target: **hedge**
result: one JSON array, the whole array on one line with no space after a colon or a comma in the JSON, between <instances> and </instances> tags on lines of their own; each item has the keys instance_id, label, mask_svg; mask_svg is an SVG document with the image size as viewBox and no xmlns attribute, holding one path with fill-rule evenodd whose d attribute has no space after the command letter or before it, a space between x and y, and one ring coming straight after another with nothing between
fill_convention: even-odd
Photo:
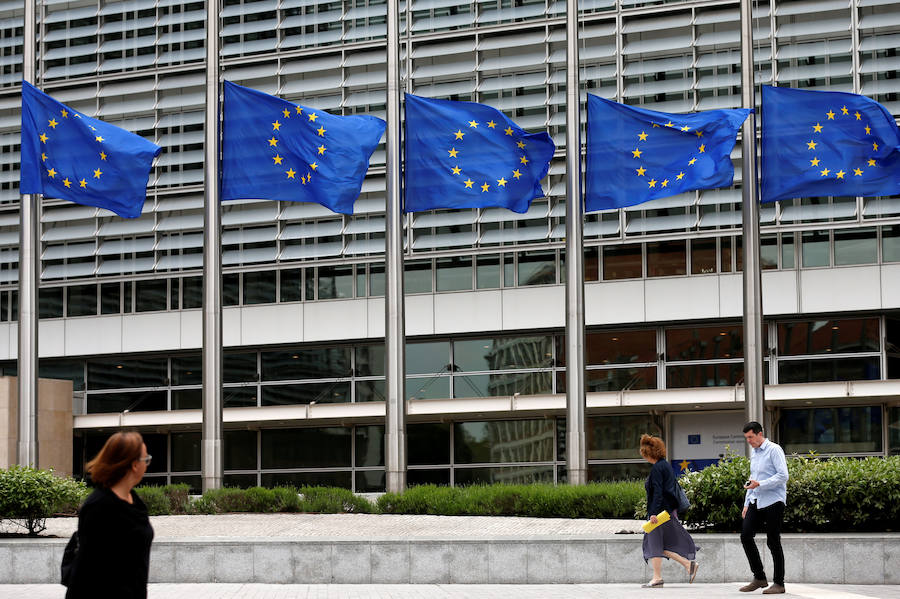
<instances>
[{"instance_id":1,"label":"hedge","mask_svg":"<svg viewBox=\"0 0 900 599\"><path fill-rule=\"evenodd\" d=\"M577 518L633 518L637 501L645 495L643 484L639 482L623 482L619 483L593 483L583 486L554 485L550 484L512 485L501 484L454 487L427 485L412 487L400 494L386 493L378 499L377 506L382 513L403 514L518 516Z\"/></svg>"},{"instance_id":2,"label":"hedge","mask_svg":"<svg viewBox=\"0 0 900 599\"><path fill-rule=\"evenodd\" d=\"M14 465L6 470L0 468L0 521L9 521L13 526L24 528L29 536L35 536L46 529L46 518L55 514L74 515L88 492L86 485L82 482L56 476L52 471Z\"/></svg>"}]
</instances>

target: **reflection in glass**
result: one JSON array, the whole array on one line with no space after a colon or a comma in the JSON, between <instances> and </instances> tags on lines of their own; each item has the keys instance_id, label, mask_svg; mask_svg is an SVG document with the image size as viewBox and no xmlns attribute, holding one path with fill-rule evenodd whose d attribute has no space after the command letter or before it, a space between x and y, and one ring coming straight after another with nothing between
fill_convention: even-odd
<instances>
[{"instance_id":1,"label":"reflection in glass","mask_svg":"<svg viewBox=\"0 0 900 599\"><path fill-rule=\"evenodd\" d=\"M185 484L189 486L188 493L194 495L200 495L202 492L202 480L200 475L176 476L172 475L171 478L171 484ZM159 486L163 486L167 484L164 477L159 479ZM147 479L145 478L141 484L147 484Z\"/></svg>"},{"instance_id":2,"label":"reflection in glass","mask_svg":"<svg viewBox=\"0 0 900 599\"><path fill-rule=\"evenodd\" d=\"M369 295L373 297L380 297L385 295L385 279L384 264L369 264Z\"/></svg>"},{"instance_id":3,"label":"reflection in glass","mask_svg":"<svg viewBox=\"0 0 900 599\"><path fill-rule=\"evenodd\" d=\"M414 293L428 293L432 292L432 275L431 260L411 262L405 262L404 273L404 285L405 293L409 294Z\"/></svg>"},{"instance_id":4,"label":"reflection in glass","mask_svg":"<svg viewBox=\"0 0 900 599\"><path fill-rule=\"evenodd\" d=\"M263 385L262 390L262 405L290 405L320 403L350 403L350 382L325 382L323 383L289 384L285 385Z\"/></svg>"},{"instance_id":5,"label":"reflection in glass","mask_svg":"<svg viewBox=\"0 0 900 599\"><path fill-rule=\"evenodd\" d=\"M249 353L225 353L223 357L223 379L225 383L254 382L258 380L257 367L257 355L254 351Z\"/></svg>"},{"instance_id":6,"label":"reflection in glass","mask_svg":"<svg viewBox=\"0 0 900 599\"><path fill-rule=\"evenodd\" d=\"M613 416L588 417L586 434L588 447L588 459L635 459L639 454L641 434L660 434L649 415L613 415Z\"/></svg>"},{"instance_id":7,"label":"reflection in glass","mask_svg":"<svg viewBox=\"0 0 900 599\"><path fill-rule=\"evenodd\" d=\"M318 268L318 299L353 298L353 266L323 266Z\"/></svg>"},{"instance_id":8,"label":"reflection in glass","mask_svg":"<svg viewBox=\"0 0 900 599\"><path fill-rule=\"evenodd\" d=\"M425 423L423 424L407 424L407 430L408 464L413 465L438 465L450 463L450 423Z\"/></svg>"},{"instance_id":9,"label":"reflection in glass","mask_svg":"<svg viewBox=\"0 0 900 599\"><path fill-rule=\"evenodd\" d=\"M243 305L273 303L276 301L276 279L277 275L276 271L248 271L243 274Z\"/></svg>"},{"instance_id":10,"label":"reflection in glass","mask_svg":"<svg viewBox=\"0 0 900 599\"><path fill-rule=\"evenodd\" d=\"M324 427L320 428L284 429L261 429L262 469L345 467L351 467L351 429L347 427Z\"/></svg>"},{"instance_id":11,"label":"reflection in glass","mask_svg":"<svg viewBox=\"0 0 900 599\"><path fill-rule=\"evenodd\" d=\"M509 373L479 374L466 375L460 374L454 375L454 398L509 396L516 394L527 395L552 394L552 372L511 372Z\"/></svg>"},{"instance_id":12,"label":"reflection in glass","mask_svg":"<svg viewBox=\"0 0 900 599\"><path fill-rule=\"evenodd\" d=\"M338 471L334 472L308 472L286 473L262 473L261 482L263 487L288 486L298 488L306 486L321 487L334 487L350 489L352 480L350 471Z\"/></svg>"},{"instance_id":13,"label":"reflection in glass","mask_svg":"<svg viewBox=\"0 0 900 599\"><path fill-rule=\"evenodd\" d=\"M182 288L182 308L187 309L202 307L203 279L199 277L186 277L181 280Z\"/></svg>"},{"instance_id":14,"label":"reflection in glass","mask_svg":"<svg viewBox=\"0 0 900 599\"><path fill-rule=\"evenodd\" d=\"M185 433L171 433L171 472L178 472L199 471L201 468L200 448L201 440L201 436L199 432L189 432Z\"/></svg>"},{"instance_id":15,"label":"reflection in glass","mask_svg":"<svg viewBox=\"0 0 900 599\"><path fill-rule=\"evenodd\" d=\"M733 386L743 381L743 362L723 363L717 364L703 363L675 366L667 366L666 371L666 388L680 388L726 386Z\"/></svg>"},{"instance_id":16,"label":"reflection in glass","mask_svg":"<svg viewBox=\"0 0 900 599\"><path fill-rule=\"evenodd\" d=\"M802 244L802 266L805 268L830 266L829 251L829 231L806 231L801 234Z\"/></svg>"},{"instance_id":17,"label":"reflection in glass","mask_svg":"<svg viewBox=\"0 0 900 599\"><path fill-rule=\"evenodd\" d=\"M454 372L478 372L495 370L552 367L552 336L538 336L536 337L512 337L454 341Z\"/></svg>"},{"instance_id":18,"label":"reflection in glass","mask_svg":"<svg viewBox=\"0 0 900 599\"><path fill-rule=\"evenodd\" d=\"M478 289L493 288L498 288L501 286L500 255L477 256L476 276Z\"/></svg>"},{"instance_id":19,"label":"reflection in glass","mask_svg":"<svg viewBox=\"0 0 900 599\"><path fill-rule=\"evenodd\" d=\"M428 374L446 372L450 361L449 356L449 342L441 341L442 342L407 343L405 347L406 368L407 374Z\"/></svg>"},{"instance_id":20,"label":"reflection in glass","mask_svg":"<svg viewBox=\"0 0 900 599\"><path fill-rule=\"evenodd\" d=\"M835 266L866 264L875 264L877 260L877 237L875 228L862 228L864 229L838 230L834 231Z\"/></svg>"},{"instance_id":21,"label":"reflection in glass","mask_svg":"<svg viewBox=\"0 0 900 599\"><path fill-rule=\"evenodd\" d=\"M385 372L384 362L385 358L385 353L384 344L356 346L355 350L355 372L356 376L383 376Z\"/></svg>"},{"instance_id":22,"label":"reflection in glass","mask_svg":"<svg viewBox=\"0 0 900 599\"><path fill-rule=\"evenodd\" d=\"M280 302L291 302L302 301L302 269L286 269L280 271L279 275L280 281Z\"/></svg>"},{"instance_id":23,"label":"reflection in glass","mask_svg":"<svg viewBox=\"0 0 900 599\"><path fill-rule=\"evenodd\" d=\"M778 269L778 252L777 235L768 235L760 237L760 265L763 270Z\"/></svg>"},{"instance_id":24,"label":"reflection in glass","mask_svg":"<svg viewBox=\"0 0 900 599\"><path fill-rule=\"evenodd\" d=\"M588 471L589 480L593 482L607 482L637 480L645 480L650 471L651 465L646 462L634 463L606 464L589 464Z\"/></svg>"},{"instance_id":25,"label":"reflection in glass","mask_svg":"<svg viewBox=\"0 0 900 599\"><path fill-rule=\"evenodd\" d=\"M686 240L673 240L647 243L647 271L648 277L686 275Z\"/></svg>"},{"instance_id":26,"label":"reflection in glass","mask_svg":"<svg viewBox=\"0 0 900 599\"><path fill-rule=\"evenodd\" d=\"M455 468L455 486L463 486L482 484L519 484L552 483L554 479L554 467L550 465L531 465L527 466L496 467L490 468Z\"/></svg>"},{"instance_id":27,"label":"reflection in glass","mask_svg":"<svg viewBox=\"0 0 900 599\"><path fill-rule=\"evenodd\" d=\"M149 280L139 280L135 281L136 290L135 293L135 312L158 311L167 310L167 279L151 279Z\"/></svg>"},{"instance_id":28,"label":"reflection in glass","mask_svg":"<svg viewBox=\"0 0 900 599\"><path fill-rule=\"evenodd\" d=\"M236 407L256 407L258 404L258 389L256 385L251 386L229 387L227 386L223 388L223 407L227 408Z\"/></svg>"},{"instance_id":29,"label":"reflection in glass","mask_svg":"<svg viewBox=\"0 0 900 599\"><path fill-rule=\"evenodd\" d=\"M40 378L49 378L65 380L69 380L73 382L73 391L80 391L84 389L84 362L77 360L53 360L41 359L39 362L38 374Z\"/></svg>"},{"instance_id":30,"label":"reflection in glass","mask_svg":"<svg viewBox=\"0 0 900 599\"><path fill-rule=\"evenodd\" d=\"M584 280L588 282L593 281L598 281L600 268L599 265L599 260L600 248L597 246L585 248L584 253ZM564 268L561 273L561 274L565 272Z\"/></svg>"},{"instance_id":31,"label":"reflection in glass","mask_svg":"<svg viewBox=\"0 0 900 599\"><path fill-rule=\"evenodd\" d=\"M355 427L355 466L359 467L366 466L385 466L384 451L385 446L384 435L385 427L382 425L359 425Z\"/></svg>"},{"instance_id":32,"label":"reflection in glass","mask_svg":"<svg viewBox=\"0 0 900 599\"><path fill-rule=\"evenodd\" d=\"M468 256L453 256L455 257L438 258L436 261L436 291L441 292L448 291L467 290L472 289L472 258Z\"/></svg>"},{"instance_id":33,"label":"reflection in glass","mask_svg":"<svg viewBox=\"0 0 900 599\"><path fill-rule=\"evenodd\" d=\"M240 275L237 273L230 273L222 275L222 306L235 306L240 304Z\"/></svg>"},{"instance_id":34,"label":"reflection in glass","mask_svg":"<svg viewBox=\"0 0 900 599\"><path fill-rule=\"evenodd\" d=\"M518 285L523 286L552 284L556 284L556 260L554 251L534 251L532 252L523 252L518 255Z\"/></svg>"},{"instance_id":35,"label":"reflection in glass","mask_svg":"<svg viewBox=\"0 0 900 599\"><path fill-rule=\"evenodd\" d=\"M889 455L900 455L900 406L895 406L888 409L888 451Z\"/></svg>"},{"instance_id":36,"label":"reflection in glass","mask_svg":"<svg viewBox=\"0 0 900 599\"><path fill-rule=\"evenodd\" d=\"M637 331L600 331L587 333L585 337L585 359L587 365L597 365L620 364L639 362L656 362L657 358L656 345L656 332L652 330L641 330ZM558 360L560 365L565 365L564 345L564 338L560 336L560 342L558 346Z\"/></svg>"},{"instance_id":37,"label":"reflection in glass","mask_svg":"<svg viewBox=\"0 0 900 599\"><path fill-rule=\"evenodd\" d=\"M723 237L719 239L720 249L720 272L733 272L732 247L734 241L732 237Z\"/></svg>"},{"instance_id":38,"label":"reflection in glass","mask_svg":"<svg viewBox=\"0 0 900 599\"><path fill-rule=\"evenodd\" d=\"M261 356L262 372L262 380L266 381L279 380L298 380L322 378L346 377L351 375L350 347L333 347L329 348L320 348L298 349L291 351L282 351L262 352Z\"/></svg>"},{"instance_id":39,"label":"reflection in glass","mask_svg":"<svg viewBox=\"0 0 900 599\"><path fill-rule=\"evenodd\" d=\"M716 261L717 241L715 238L691 239L691 274L707 274L716 272Z\"/></svg>"},{"instance_id":40,"label":"reflection in glass","mask_svg":"<svg viewBox=\"0 0 900 599\"><path fill-rule=\"evenodd\" d=\"M224 430L223 447L224 470L248 470L257 468L257 431L245 430Z\"/></svg>"},{"instance_id":41,"label":"reflection in glass","mask_svg":"<svg viewBox=\"0 0 900 599\"><path fill-rule=\"evenodd\" d=\"M880 380L880 361L878 357L862 357L858 358L825 359L809 360L782 360L778 362L779 383L822 382L831 381Z\"/></svg>"},{"instance_id":42,"label":"reflection in glass","mask_svg":"<svg viewBox=\"0 0 900 599\"><path fill-rule=\"evenodd\" d=\"M171 390L171 409L175 410L190 409L202 409L202 389L183 389L181 390Z\"/></svg>"},{"instance_id":43,"label":"reflection in glass","mask_svg":"<svg viewBox=\"0 0 900 599\"><path fill-rule=\"evenodd\" d=\"M117 282L115 283L107 283L101 284L101 314L119 314L121 311L121 283Z\"/></svg>"},{"instance_id":44,"label":"reflection in glass","mask_svg":"<svg viewBox=\"0 0 900 599\"><path fill-rule=\"evenodd\" d=\"M138 411L163 411L167 409L167 391L143 391L142 392L120 393L91 393L87 395L87 413L99 413L122 412L126 410L133 412Z\"/></svg>"},{"instance_id":45,"label":"reflection in glass","mask_svg":"<svg viewBox=\"0 0 900 599\"><path fill-rule=\"evenodd\" d=\"M356 389L355 402L382 401L386 401L385 381L382 379L380 380L358 381L356 384Z\"/></svg>"},{"instance_id":46,"label":"reflection in glass","mask_svg":"<svg viewBox=\"0 0 900 599\"><path fill-rule=\"evenodd\" d=\"M197 385L202 384L202 363L201 356L193 355L195 356L188 356L174 357L171 359L172 377L172 385Z\"/></svg>"},{"instance_id":47,"label":"reflection in glass","mask_svg":"<svg viewBox=\"0 0 900 599\"><path fill-rule=\"evenodd\" d=\"M879 351L879 326L877 317L866 319L826 320L793 322L783 322L778 324L779 353L783 356L790 355L799 355Z\"/></svg>"},{"instance_id":48,"label":"reflection in glass","mask_svg":"<svg viewBox=\"0 0 900 599\"><path fill-rule=\"evenodd\" d=\"M529 420L516 420L469 422L454 422L454 461L458 464L534 462L541 461L552 461L554 457L555 429L556 425L555 419L533 419Z\"/></svg>"},{"instance_id":49,"label":"reflection in glass","mask_svg":"<svg viewBox=\"0 0 900 599\"><path fill-rule=\"evenodd\" d=\"M223 474L223 486L227 488L237 488L246 489L258 486L258 479L257 474Z\"/></svg>"},{"instance_id":50,"label":"reflection in glass","mask_svg":"<svg viewBox=\"0 0 900 599\"><path fill-rule=\"evenodd\" d=\"M603 280L612 280L636 278L641 278L643 273L642 266L642 244L631 244L618 246L606 246L602 247L603 255Z\"/></svg>"},{"instance_id":51,"label":"reflection in glass","mask_svg":"<svg viewBox=\"0 0 900 599\"><path fill-rule=\"evenodd\" d=\"M828 407L803 409L784 409L779 421L780 441L786 453L795 453L803 454L813 451L820 453L874 453L882 451L882 416L881 406Z\"/></svg>"},{"instance_id":52,"label":"reflection in glass","mask_svg":"<svg viewBox=\"0 0 900 599\"><path fill-rule=\"evenodd\" d=\"M356 485L355 492L359 493L384 492L386 487L386 474L384 470L368 470L366 471L357 471L355 475L355 481Z\"/></svg>"},{"instance_id":53,"label":"reflection in glass","mask_svg":"<svg viewBox=\"0 0 900 599\"><path fill-rule=\"evenodd\" d=\"M882 262L900 262L900 225L894 225L890 226L882 227Z\"/></svg>"},{"instance_id":54,"label":"reflection in glass","mask_svg":"<svg viewBox=\"0 0 900 599\"><path fill-rule=\"evenodd\" d=\"M742 334L742 326L724 325L719 326L666 329L666 359L674 361L731 358L738 358L743 356Z\"/></svg>"},{"instance_id":55,"label":"reflection in glass","mask_svg":"<svg viewBox=\"0 0 900 599\"><path fill-rule=\"evenodd\" d=\"M656 367L645 367L643 368L617 368L586 371L586 378L585 382L586 390L590 392L597 392L644 389L653 389L657 388L656 379ZM558 384L557 393L565 393L564 383L561 390ZM558 373L564 381L565 373Z\"/></svg>"},{"instance_id":56,"label":"reflection in glass","mask_svg":"<svg viewBox=\"0 0 900 599\"><path fill-rule=\"evenodd\" d=\"M408 486L426 485L437 485L450 486L450 469L407 469L407 482Z\"/></svg>"},{"instance_id":57,"label":"reflection in glass","mask_svg":"<svg viewBox=\"0 0 900 599\"><path fill-rule=\"evenodd\" d=\"M450 397L450 376L432 376L430 377L407 377L406 381L405 396L410 399L444 399Z\"/></svg>"},{"instance_id":58,"label":"reflection in glass","mask_svg":"<svg viewBox=\"0 0 900 599\"><path fill-rule=\"evenodd\" d=\"M59 318L63 317L63 303L64 287L53 287L51 288L42 288L38 289L38 310L40 319L55 318Z\"/></svg>"},{"instance_id":59,"label":"reflection in glass","mask_svg":"<svg viewBox=\"0 0 900 599\"><path fill-rule=\"evenodd\" d=\"M782 269L793 269L796 265L796 250L794 233L787 233L782 235L781 256L782 261L781 266Z\"/></svg>"},{"instance_id":60,"label":"reflection in glass","mask_svg":"<svg viewBox=\"0 0 900 599\"><path fill-rule=\"evenodd\" d=\"M168 365L166 359L118 359L114 356L109 359L103 360L89 360L87 364L88 368L88 389L110 389L144 387L160 387L168 385Z\"/></svg>"},{"instance_id":61,"label":"reflection in glass","mask_svg":"<svg viewBox=\"0 0 900 599\"><path fill-rule=\"evenodd\" d=\"M68 287L66 291L67 301L66 313L68 317L83 316L92 316L97 314L97 285L93 284L91 285L80 285Z\"/></svg>"}]
</instances>

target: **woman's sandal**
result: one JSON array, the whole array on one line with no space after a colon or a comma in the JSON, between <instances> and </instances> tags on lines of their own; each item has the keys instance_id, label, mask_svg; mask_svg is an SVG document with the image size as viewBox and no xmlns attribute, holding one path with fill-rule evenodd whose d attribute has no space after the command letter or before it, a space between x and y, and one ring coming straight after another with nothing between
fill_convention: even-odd
<instances>
[{"instance_id":1,"label":"woman's sandal","mask_svg":"<svg viewBox=\"0 0 900 599\"><path fill-rule=\"evenodd\" d=\"M655 582L652 581L641 585L641 588L656 588L663 587L664 583L665 582L661 579Z\"/></svg>"},{"instance_id":2,"label":"woman's sandal","mask_svg":"<svg viewBox=\"0 0 900 599\"><path fill-rule=\"evenodd\" d=\"M689 570L690 578L689 583L693 583L697 574L699 566L698 562L694 561L691 561Z\"/></svg>"}]
</instances>

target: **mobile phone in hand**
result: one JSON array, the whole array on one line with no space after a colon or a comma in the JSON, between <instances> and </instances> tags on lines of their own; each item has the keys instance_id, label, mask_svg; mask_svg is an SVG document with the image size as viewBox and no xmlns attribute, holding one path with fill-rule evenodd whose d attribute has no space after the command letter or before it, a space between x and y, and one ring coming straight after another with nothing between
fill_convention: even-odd
<instances>
[{"instance_id":1,"label":"mobile phone in hand","mask_svg":"<svg viewBox=\"0 0 900 599\"><path fill-rule=\"evenodd\" d=\"M744 482L743 486L745 487L743 488L749 488L752 482L752 481L748 479L748 480Z\"/></svg>"}]
</instances>

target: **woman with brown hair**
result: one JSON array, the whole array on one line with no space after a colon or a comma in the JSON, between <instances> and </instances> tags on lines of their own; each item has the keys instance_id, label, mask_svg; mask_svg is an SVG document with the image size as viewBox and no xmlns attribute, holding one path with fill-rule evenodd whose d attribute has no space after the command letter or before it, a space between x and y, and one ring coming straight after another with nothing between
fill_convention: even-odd
<instances>
[{"instance_id":1,"label":"woman with brown hair","mask_svg":"<svg viewBox=\"0 0 900 599\"><path fill-rule=\"evenodd\" d=\"M95 458L87 464L86 469L97 487L80 508L78 519L78 550L73 566L66 599L113 597L120 599L146 599L150 550L153 534L146 506L133 489L142 479L151 460L141 436L138 432L120 432L112 435Z\"/></svg>"},{"instance_id":2,"label":"woman with brown hair","mask_svg":"<svg viewBox=\"0 0 900 599\"><path fill-rule=\"evenodd\" d=\"M640 439L640 455L653 466L645 483L647 498L647 507L650 523L658 523L657 515L664 510L668 511L671 518L643 536L643 558L652 564L653 578L641 587L661 588L664 583L661 572L662 557L671 558L683 566L689 574L691 584L696 577L698 564L695 560L697 547L689 534L683 527L678 518L677 511L678 501L675 487L678 483L670 465L666 459L666 446L662 439L645 434Z\"/></svg>"}]
</instances>

